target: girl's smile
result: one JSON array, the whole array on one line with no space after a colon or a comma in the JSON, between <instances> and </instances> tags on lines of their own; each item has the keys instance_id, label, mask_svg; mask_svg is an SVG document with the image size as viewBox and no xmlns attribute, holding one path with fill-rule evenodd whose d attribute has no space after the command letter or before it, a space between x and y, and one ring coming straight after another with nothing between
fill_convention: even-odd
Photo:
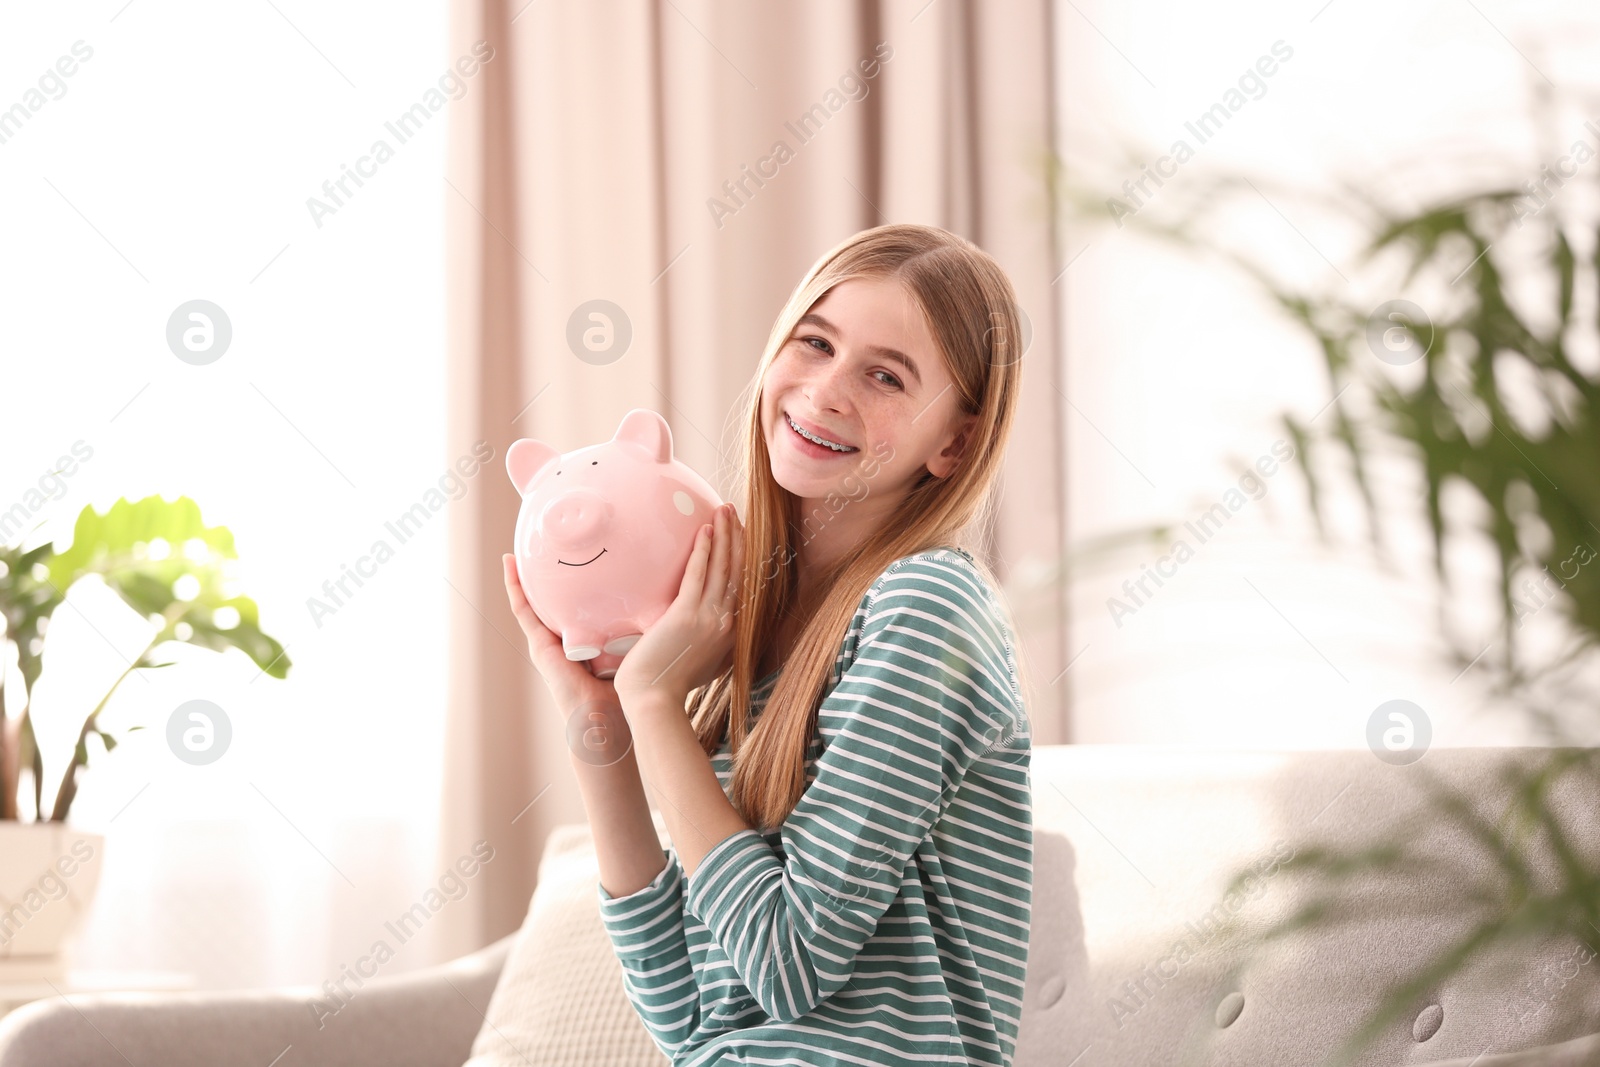
<instances>
[{"instance_id":1,"label":"girl's smile","mask_svg":"<svg viewBox=\"0 0 1600 1067\"><path fill-rule=\"evenodd\" d=\"M794 442L803 452L822 458L827 458L852 454L859 451L858 447L848 445L840 437L819 429L815 425L797 419L785 412L785 418L793 431L792 438ZM823 445L817 441L828 442Z\"/></svg>"}]
</instances>

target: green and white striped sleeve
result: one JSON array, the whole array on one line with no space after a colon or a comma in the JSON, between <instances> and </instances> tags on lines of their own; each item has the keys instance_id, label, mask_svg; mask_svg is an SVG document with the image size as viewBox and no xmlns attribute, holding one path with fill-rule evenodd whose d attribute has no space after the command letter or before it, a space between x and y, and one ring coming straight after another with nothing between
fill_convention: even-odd
<instances>
[{"instance_id":1,"label":"green and white striped sleeve","mask_svg":"<svg viewBox=\"0 0 1600 1067\"><path fill-rule=\"evenodd\" d=\"M623 971L625 992L653 1040L669 1058L694 1033L699 1019L699 994L683 925L684 873L674 849L668 849L668 863L649 885L622 897L612 897L601 884L598 888L600 915Z\"/></svg>"},{"instance_id":2,"label":"green and white striped sleeve","mask_svg":"<svg viewBox=\"0 0 1600 1067\"><path fill-rule=\"evenodd\" d=\"M849 982L857 956L898 894L913 853L924 842L975 761L1025 721L1009 667L1009 651L995 610L977 576L915 555L896 562L873 584L854 658L819 708L818 724L828 741L813 779L781 830L783 860L754 828L736 832L713 847L686 886L688 909L711 931L761 1009L779 1023L805 1015Z\"/></svg>"}]
</instances>

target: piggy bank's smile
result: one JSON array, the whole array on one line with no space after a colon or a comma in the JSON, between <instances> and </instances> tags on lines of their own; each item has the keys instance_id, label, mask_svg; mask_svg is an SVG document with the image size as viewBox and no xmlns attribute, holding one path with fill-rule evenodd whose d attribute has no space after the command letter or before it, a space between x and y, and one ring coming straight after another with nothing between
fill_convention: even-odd
<instances>
[{"instance_id":1,"label":"piggy bank's smile","mask_svg":"<svg viewBox=\"0 0 1600 1067\"><path fill-rule=\"evenodd\" d=\"M585 562L580 564L570 563L557 559L558 564L581 567L593 562L601 555L605 554L606 551L603 547L600 552L596 554L596 556Z\"/></svg>"}]
</instances>

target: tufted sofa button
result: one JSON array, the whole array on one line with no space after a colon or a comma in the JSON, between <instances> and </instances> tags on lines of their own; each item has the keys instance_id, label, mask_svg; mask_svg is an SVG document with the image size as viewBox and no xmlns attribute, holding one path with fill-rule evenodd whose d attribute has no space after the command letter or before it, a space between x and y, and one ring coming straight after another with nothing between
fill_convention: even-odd
<instances>
[{"instance_id":1,"label":"tufted sofa button","mask_svg":"<svg viewBox=\"0 0 1600 1067\"><path fill-rule=\"evenodd\" d=\"M1442 1006L1433 1004L1424 1008L1415 1020L1413 1027L1413 1038L1419 1043L1428 1041L1438 1030L1442 1023Z\"/></svg>"},{"instance_id":2,"label":"tufted sofa button","mask_svg":"<svg viewBox=\"0 0 1600 1067\"><path fill-rule=\"evenodd\" d=\"M1063 976L1057 975L1047 980L1040 989L1040 1000L1042 1008L1049 1008L1059 1001L1064 992L1065 982Z\"/></svg>"},{"instance_id":3,"label":"tufted sofa button","mask_svg":"<svg viewBox=\"0 0 1600 1067\"><path fill-rule=\"evenodd\" d=\"M1244 999L1241 993L1236 991L1226 995L1221 1001L1216 1009L1215 1018L1216 1025L1220 1028L1226 1028L1236 1020L1242 1011Z\"/></svg>"}]
</instances>

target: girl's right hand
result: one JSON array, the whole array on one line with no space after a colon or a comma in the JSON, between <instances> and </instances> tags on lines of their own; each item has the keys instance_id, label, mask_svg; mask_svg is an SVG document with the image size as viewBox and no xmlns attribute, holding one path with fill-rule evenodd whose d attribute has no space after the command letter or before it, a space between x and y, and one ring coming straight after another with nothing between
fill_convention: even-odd
<instances>
[{"instance_id":1,"label":"girl's right hand","mask_svg":"<svg viewBox=\"0 0 1600 1067\"><path fill-rule=\"evenodd\" d=\"M585 705L612 710L621 719L620 704L612 681L597 679L583 661L574 661L566 658L561 638L542 623L530 605L520 584L514 555L506 552L502 558L508 601L527 639L529 655L545 682L565 723L570 721L572 714Z\"/></svg>"}]
</instances>

